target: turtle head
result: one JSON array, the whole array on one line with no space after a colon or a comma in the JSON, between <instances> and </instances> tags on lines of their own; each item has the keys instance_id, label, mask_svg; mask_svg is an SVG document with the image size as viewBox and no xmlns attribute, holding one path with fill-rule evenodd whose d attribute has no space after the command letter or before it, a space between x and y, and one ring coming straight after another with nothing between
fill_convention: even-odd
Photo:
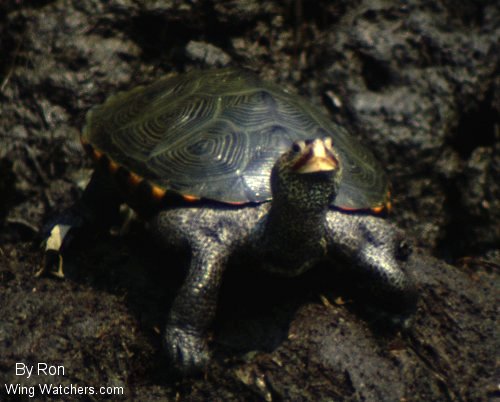
<instances>
[{"instance_id":1,"label":"turtle head","mask_svg":"<svg viewBox=\"0 0 500 402\"><path fill-rule=\"evenodd\" d=\"M336 195L340 178L340 166L339 159L331 138L327 137L322 139L314 139L295 142L288 151L283 154L274 165L271 177L271 183L273 199L280 199L304 209L323 209L327 207Z\"/></svg>"}]
</instances>

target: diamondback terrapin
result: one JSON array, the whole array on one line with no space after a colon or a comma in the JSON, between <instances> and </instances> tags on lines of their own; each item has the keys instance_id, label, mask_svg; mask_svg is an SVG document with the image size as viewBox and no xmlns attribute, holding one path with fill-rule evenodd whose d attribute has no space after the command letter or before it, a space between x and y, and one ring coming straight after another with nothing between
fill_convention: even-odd
<instances>
[{"instance_id":1,"label":"diamondback terrapin","mask_svg":"<svg viewBox=\"0 0 500 402\"><path fill-rule=\"evenodd\" d=\"M206 364L209 354L205 334L214 317L221 276L230 257L250 255L259 259L266 270L286 276L298 275L319 262L342 256L352 261L359 271L369 277L377 293L414 303L414 288L402 267L401 233L379 214L389 207L389 184L385 174L370 151L352 138L348 133L302 99L260 79L248 70L229 69L196 71L168 78L115 95L89 112L81 141L99 165L79 204L72 211L71 226L78 226L92 219L89 210L103 208L114 209L123 199L147 216L155 236L162 245L190 249L191 259L188 274L175 299L169 315L164 336L164 346L174 365L182 371L196 370ZM104 176L115 179L121 190L119 194L113 193L102 184Z\"/></svg>"}]
</instances>

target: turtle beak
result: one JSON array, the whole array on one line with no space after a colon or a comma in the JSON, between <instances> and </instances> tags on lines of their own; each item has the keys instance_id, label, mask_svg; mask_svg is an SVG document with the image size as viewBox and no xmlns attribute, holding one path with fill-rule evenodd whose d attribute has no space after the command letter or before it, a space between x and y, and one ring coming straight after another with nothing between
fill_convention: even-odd
<instances>
[{"instance_id":1,"label":"turtle beak","mask_svg":"<svg viewBox=\"0 0 500 402\"><path fill-rule=\"evenodd\" d=\"M335 171L338 167L338 161L333 152L333 146L331 138L327 138L323 139L316 139L310 142L306 142L306 146L298 159L293 166L293 170L297 173L304 174Z\"/></svg>"}]
</instances>

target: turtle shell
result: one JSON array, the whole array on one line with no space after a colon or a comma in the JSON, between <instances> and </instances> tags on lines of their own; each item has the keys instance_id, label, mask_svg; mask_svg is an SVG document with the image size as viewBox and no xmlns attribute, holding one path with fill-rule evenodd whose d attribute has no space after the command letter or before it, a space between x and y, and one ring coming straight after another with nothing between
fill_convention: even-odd
<instances>
[{"instance_id":1,"label":"turtle shell","mask_svg":"<svg viewBox=\"0 0 500 402\"><path fill-rule=\"evenodd\" d=\"M174 191L190 199L208 199L225 203L239 204L269 201L272 197L270 187L270 172L277 158L290 147L294 141L315 138L331 137L339 155L341 170L341 179L337 197L332 202L332 206L348 210L371 209L377 211L387 206L389 185L386 175L371 152L317 109L298 96L287 92L275 85L264 82L256 75L246 70L228 68L218 70L194 71L173 77L160 79L147 86L143 86L112 96L103 104L94 108L88 113L86 125L82 135L82 143L91 145L95 153L106 155L113 164L125 168L138 180L146 179L158 192Z\"/></svg>"}]
</instances>

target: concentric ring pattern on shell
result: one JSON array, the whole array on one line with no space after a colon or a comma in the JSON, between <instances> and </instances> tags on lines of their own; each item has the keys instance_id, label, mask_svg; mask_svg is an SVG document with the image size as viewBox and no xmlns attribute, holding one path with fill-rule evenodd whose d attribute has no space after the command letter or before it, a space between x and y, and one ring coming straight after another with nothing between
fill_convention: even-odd
<instances>
[{"instance_id":1,"label":"concentric ring pattern on shell","mask_svg":"<svg viewBox=\"0 0 500 402\"><path fill-rule=\"evenodd\" d=\"M102 105L96 107L89 113L82 138L114 161L162 188L197 197L232 203L261 202L271 199L269 176L274 162L295 140L331 136L340 158L342 179L334 205L341 208L358 209L372 208L384 204L390 184L372 153L321 112L296 95L288 93L277 86L260 80L256 75L244 70L230 68L220 70L194 71L176 77L160 79L150 85L112 96Z\"/></svg>"}]
</instances>

